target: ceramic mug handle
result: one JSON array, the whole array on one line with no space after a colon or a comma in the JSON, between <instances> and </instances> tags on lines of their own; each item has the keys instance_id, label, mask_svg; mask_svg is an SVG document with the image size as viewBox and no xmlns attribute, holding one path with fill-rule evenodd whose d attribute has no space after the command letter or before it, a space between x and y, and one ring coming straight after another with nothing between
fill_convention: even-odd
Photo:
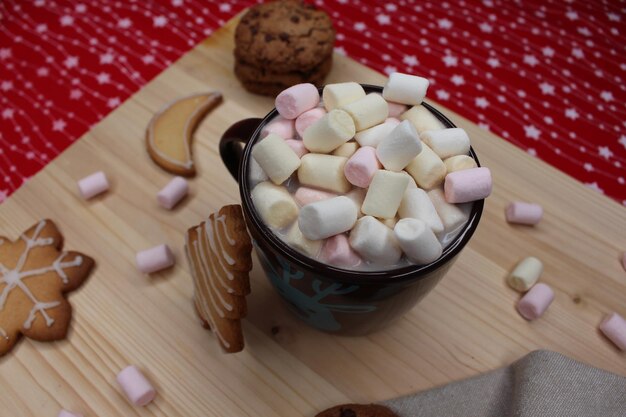
<instances>
[{"instance_id":1,"label":"ceramic mug handle","mask_svg":"<svg viewBox=\"0 0 626 417\"><path fill-rule=\"evenodd\" d=\"M250 140L263 119L259 118L248 118L235 123L225 131L220 140L219 147L220 156L225 166L236 181L239 181L238 177L239 169L242 161L243 151L244 147Z\"/></svg>"}]
</instances>

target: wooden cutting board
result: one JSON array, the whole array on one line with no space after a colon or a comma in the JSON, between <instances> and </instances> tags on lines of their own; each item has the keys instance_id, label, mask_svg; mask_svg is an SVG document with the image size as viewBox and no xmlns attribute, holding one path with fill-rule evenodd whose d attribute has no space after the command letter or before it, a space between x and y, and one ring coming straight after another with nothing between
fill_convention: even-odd
<instances>
[{"instance_id":1,"label":"wooden cutting board","mask_svg":"<svg viewBox=\"0 0 626 417\"><path fill-rule=\"evenodd\" d=\"M55 417L61 407L83 413L86 417L125 416L310 416L335 403L379 401L440 385L508 364L535 349L551 349L626 376L626 357L596 331L603 314L615 310L626 317L626 275L617 258L626 247L626 209L438 104L434 104L457 124L468 131L482 163L492 169L495 185L476 235L447 276L426 299L392 327L368 337L350 338L331 336L308 328L282 307L257 263L253 271L249 315L244 324L247 347L241 354L223 355L212 335L201 328L191 305L192 283L182 251L184 231L223 205L239 201L237 185L220 162L217 143L222 132L236 120L265 115L272 107L272 100L245 93L233 75L233 32L236 22L230 22L144 87L40 172L0 207L0 233L13 238L40 218L55 219L66 238L66 248L81 250L95 258L98 267L83 287L69 296L75 312L68 340L47 344L24 340L0 362L0 400L2 415ZM191 197L172 213L158 208L154 195L172 177L154 165L144 149L144 132L150 118L163 104L179 96L207 90L221 90L226 100L199 127L194 148L199 174L191 183ZM534 254L546 263L542 279L556 290L556 300L543 318L529 324L514 311L519 295L505 286L505 275L519 259ZM134 408L123 398L115 382L115 374L128 364L138 364L156 385L159 397L147 408ZM172 246L178 261L174 269L150 277L139 274L134 265L135 252L164 242ZM535 228L511 226L504 221L504 206L511 200L537 201L545 207L545 219ZM338 54L328 83L348 80L381 85L385 77ZM105 170L112 181L112 189L106 195L84 203L78 196L75 181L97 170Z\"/></svg>"}]
</instances>

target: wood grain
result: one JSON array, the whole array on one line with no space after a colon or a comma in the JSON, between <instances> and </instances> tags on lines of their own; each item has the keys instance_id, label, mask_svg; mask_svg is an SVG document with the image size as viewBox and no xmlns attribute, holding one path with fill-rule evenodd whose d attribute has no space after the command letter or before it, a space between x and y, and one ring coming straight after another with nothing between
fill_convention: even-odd
<instances>
[{"instance_id":1,"label":"wood grain","mask_svg":"<svg viewBox=\"0 0 626 417\"><path fill-rule=\"evenodd\" d=\"M66 248L80 250L96 258L97 268L84 286L69 297L75 309L72 330L66 341L50 344L23 341L0 364L0 401L3 415L54 417L61 407L92 416L308 416L335 403L377 401L439 385L502 366L539 347L555 350L591 364L626 376L626 358L595 330L604 313L614 310L626 316L626 274L618 262L619 253L626 248L626 209L439 105L434 104L470 134L482 164L491 168L495 180L494 193L488 200L478 232L444 281L419 305L389 329L364 338L344 338L318 333L291 316L279 303L258 265L253 269L249 314L244 323L247 347L243 354L223 355L211 334L200 327L191 304L192 284L182 251L184 231L224 204L239 202L237 186L219 160L217 139L230 124L243 118L263 116L272 106L272 100L245 93L232 74L233 21L175 63L119 107L0 206L0 231L11 238L40 218L54 218L66 238ZM159 209L154 195L171 177L152 163L144 148L144 131L152 115L165 103L179 96L209 90L221 90L226 100L198 127L194 148L199 174L191 183L191 196L172 213ZM543 318L528 324L513 309L519 295L505 286L505 275L519 259L534 254L546 263L542 279L556 290L556 300ZM159 389L153 405L141 409L130 406L115 385L115 374L129 363L139 365ZM141 275L133 265L136 251L164 242L170 244L179 260L174 268L152 277ZM503 208L509 200L537 201L545 207L545 219L535 228L510 226L504 221ZM328 82L352 80L382 85L385 77L338 54ZM88 202L79 199L75 181L101 168L113 179L111 192Z\"/></svg>"}]
</instances>

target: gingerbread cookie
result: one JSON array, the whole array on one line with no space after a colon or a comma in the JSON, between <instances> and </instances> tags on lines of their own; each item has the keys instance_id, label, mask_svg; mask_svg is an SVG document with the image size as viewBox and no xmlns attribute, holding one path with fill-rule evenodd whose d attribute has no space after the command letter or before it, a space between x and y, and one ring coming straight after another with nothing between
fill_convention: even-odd
<instances>
[{"instance_id":1,"label":"gingerbread cookie","mask_svg":"<svg viewBox=\"0 0 626 417\"><path fill-rule=\"evenodd\" d=\"M211 214L206 221L189 229L185 237L185 249L194 282L194 306L204 326L210 328L216 335L220 344L225 352L232 353L242 351L244 343L240 320L248 312L245 298L250 292L250 284L248 274L252 267L251 251L252 245L246 227L241 208L238 204L221 207L218 213Z\"/></svg>"},{"instance_id":2,"label":"gingerbread cookie","mask_svg":"<svg viewBox=\"0 0 626 417\"><path fill-rule=\"evenodd\" d=\"M377 404L345 404L330 408L317 414L316 417L399 417L388 408Z\"/></svg>"},{"instance_id":3,"label":"gingerbread cookie","mask_svg":"<svg viewBox=\"0 0 626 417\"><path fill-rule=\"evenodd\" d=\"M22 234L16 242L0 237L0 357L10 351L21 335L37 341L52 341L62 339L66 336L71 317L71 305L62 295L79 287L89 274L94 264L91 258L80 253L62 251L63 239L55 224L50 220L42 220Z\"/></svg>"},{"instance_id":4,"label":"gingerbread cookie","mask_svg":"<svg viewBox=\"0 0 626 417\"><path fill-rule=\"evenodd\" d=\"M193 132L204 116L222 101L222 95L218 92L210 92L183 97L168 104L155 114L148 126L146 134L146 144L149 155L160 167L174 174L184 176L194 176L196 171L192 157L191 145Z\"/></svg>"}]
</instances>

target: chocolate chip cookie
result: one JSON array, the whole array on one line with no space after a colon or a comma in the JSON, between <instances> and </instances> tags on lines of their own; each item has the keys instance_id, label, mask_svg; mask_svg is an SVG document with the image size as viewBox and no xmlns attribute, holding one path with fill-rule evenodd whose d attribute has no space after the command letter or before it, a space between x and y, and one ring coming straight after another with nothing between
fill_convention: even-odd
<instances>
[{"instance_id":1,"label":"chocolate chip cookie","mask_svg":"<svg viewBox=\"0 0 626 417\"><path fill-rule=\"evenodd\" d=\"M316 417L399 417L386 407L375 404L345 404L330 408L317 414Z\"/></svg>"},{"instance_id":2,"label":"chocolate chip cookie","mask_svg":"<svg viewBox=\"0 0 626 417\"><path fill-rule=\"evenodd\" d=\"M235 72L246 88L254 92L265 94L275 94L281 90L295 84L306 82L321 84L331 68L335 31L328 15L314 6L299 0L279 0L273 2L257 5L250 8L242 18L235 32Z\"/></svg>"}]
</instances>

